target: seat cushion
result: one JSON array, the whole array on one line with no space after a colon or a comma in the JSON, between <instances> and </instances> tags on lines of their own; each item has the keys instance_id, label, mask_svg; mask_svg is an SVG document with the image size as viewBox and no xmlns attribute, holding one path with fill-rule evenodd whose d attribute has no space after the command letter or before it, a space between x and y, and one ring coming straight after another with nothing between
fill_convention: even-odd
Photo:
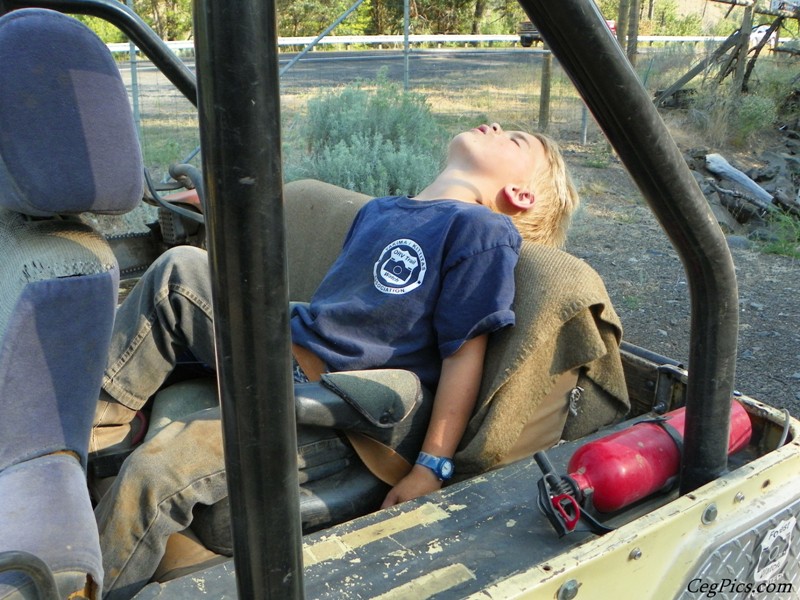
<instances>
[{"instance_id":1,"label":"seat cushion","mask_svg":"<svg viewBox=\"0 0 800 600\"><path fill-rule=\"evenodd\" d=\"M0 552L15 550L28 552L45 561L54 573L61 597L66 598L75 592L85 590L88 584L91 589L101 585L103 573L97 527L86 487L85 477L80 465L73 456L57 454L22 463L0 472L0 498L4 499L0 514ZM13 571L0 572L0 599L35 597L25 595L32 592L32 585L25 575Z\"/></svg>"},{"instance_id":2,"label":"seat cushion","mask_svg":"<svg viewBox=\"0 0 800 600\"><path fill-rule=\"evenodd\" d=\"M306 534L341 523L377 510L390 488L378 479L362 464L355 462L348 467L330 475L301 485L300 490L300 510L303 534ZM233 544L230 526L230 507L229 498L227 497L212 506L200 506L195 508L192 530L206 547L221 555L233 555Z\"/></svg>"}]
</instances>

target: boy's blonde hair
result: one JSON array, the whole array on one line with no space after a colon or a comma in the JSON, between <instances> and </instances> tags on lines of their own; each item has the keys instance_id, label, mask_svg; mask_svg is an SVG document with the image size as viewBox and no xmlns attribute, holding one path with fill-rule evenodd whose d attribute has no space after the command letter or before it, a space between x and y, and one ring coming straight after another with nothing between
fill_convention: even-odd
<instances>
[{"instance_id":1,"label":"boy's blonde hair","mask_svg":"<svg viewBox=\"0 0 800 600\"><path fill-rule=\"evenodd\" d=\"M572 216L579 206L578 194L569 174L559 146L552 138L540 133L531 134L542 143L547 161L545 165L534 173L528 185L535 198L533 207L514 220L522 238L526 241L562 248L566 240L566 236Z\"/></svg>"}]
</instances>

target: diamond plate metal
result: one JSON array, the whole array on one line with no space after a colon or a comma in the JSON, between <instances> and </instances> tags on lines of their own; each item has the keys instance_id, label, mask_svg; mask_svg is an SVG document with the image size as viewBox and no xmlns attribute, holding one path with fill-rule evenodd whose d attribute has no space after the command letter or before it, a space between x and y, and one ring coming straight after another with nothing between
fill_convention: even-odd
<instances>
[{"instance_id":1,"label":"diamond plate metal","mask_svg":"<svg viewBox=\"0 0 800 600\"><path fill-rule=\"evenodd\" d=\"M776 514L726 542L708 556L701 566L687 581L691 582L684 591L677 596L676 600L697 600L701 598L714 598L720 600L786 600L800 598L800 498Z\"/></svg>"}]
</instances>

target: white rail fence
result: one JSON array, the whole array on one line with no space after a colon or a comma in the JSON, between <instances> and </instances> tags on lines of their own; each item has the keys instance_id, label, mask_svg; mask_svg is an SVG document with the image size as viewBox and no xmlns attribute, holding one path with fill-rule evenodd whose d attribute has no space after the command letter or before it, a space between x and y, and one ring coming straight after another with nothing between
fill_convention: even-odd
<instances>
[{"instance_id":1,"label":"white rail fence","mask_svg":"<svg viewBox=\"0 0 800 600\"><path fill-rule=\"evenodd\" d=\"M419 35L413 34L408 36L408 41L410 45L428 44L445 45L508 44L514 45L519 43L519 36L514 34L480 35ZM395 47L404 45L405 39L403 35L372 35L368 36L328 36L318 41L316 45L338 45L347 48L351 46L375 46L379 48L383 46ZM700 43L725 41L726 37L702 36L639 36L638 40L640 44ZM282 48L289 47L304 47L314 41L315 37L279 37L278 46ZM191 39L182 41L170 41L165 43L175 52L180 51L194 50L194 43ZM131 44L125 43L108 44L109 49L113 52L128 52Z\"/></svg>"}]
</instances>

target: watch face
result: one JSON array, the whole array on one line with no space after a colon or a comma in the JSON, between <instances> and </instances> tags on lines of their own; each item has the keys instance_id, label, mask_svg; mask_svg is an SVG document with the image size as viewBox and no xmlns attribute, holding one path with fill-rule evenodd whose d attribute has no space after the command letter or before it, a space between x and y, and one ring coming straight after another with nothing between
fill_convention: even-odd
<instances>
[{"instance_id":1,"label":"watch face","mask_svg":"<svg viewBox=\"0 0 800 600\"><path fill-rule=\"evenodd\" d=\"M453 463L449 460L445 459L441 461L440 467L441 477L444 479L450 478L453 473Z\"/></svg>"}]
</instances>

